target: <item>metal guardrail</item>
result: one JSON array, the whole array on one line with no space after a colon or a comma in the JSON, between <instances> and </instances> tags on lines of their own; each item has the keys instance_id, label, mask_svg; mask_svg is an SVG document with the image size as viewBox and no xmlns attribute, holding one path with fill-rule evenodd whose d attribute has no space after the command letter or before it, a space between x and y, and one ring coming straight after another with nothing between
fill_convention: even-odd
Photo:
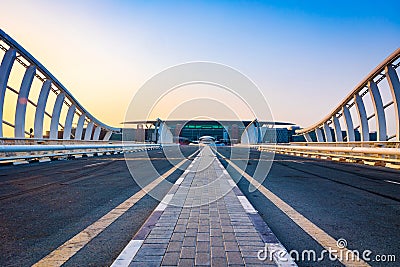
<instances>
[{"instance_id":1,"label":"metal guardrail","mask_svg":"<svg viewBox=\"0 0 400 267\"><path fill-rule=\"evenodd\" d=\"M285 145L281 144L260 144L251 146L263 151L271 151L279 153L291 154L301 156L313 156L319 158L323 157L332 159L336 158L342 161L360 162L367 161L376 163L375 165L383 166L387 163L396 164L400 164L400 150L399 148L400 142L356 142L350 143L345 142L341 143L293 143Z\"/></svg>"},{"instance_id":2,"label":"metal guardrail","mask_svg":"<svg viewBox=\"0 0 400 267\"><path fill-rule=\"evenodd\" d=\"M291 142L290 145L306 146L311 147L332 147L330 146L337 147L360 147L381 148L400 148L400 142L398 141L365 141L361 142L357 141L359 142Z\"/></svg>"},{"instance_id":3,"label":"metal guardrail","mask_svg":"<svg viewBox=\"0 0 400 267\"><path fill-rule=\"evenodd\" d=\"M18 160L39 160L42 158L64 158L76 155L87 155L113 153L127 153L139 150L147 149L156 149L161 148L160 144L137 143L117 142L95 142L91 141L90 143L86 142L75 142L71 141L68 145L64 140L62 144L50 144L56 141L47 141L42 141L46 144L24 144L4 145L0 145L0 162L6 162Z\"/></svg>"}]
</instances>

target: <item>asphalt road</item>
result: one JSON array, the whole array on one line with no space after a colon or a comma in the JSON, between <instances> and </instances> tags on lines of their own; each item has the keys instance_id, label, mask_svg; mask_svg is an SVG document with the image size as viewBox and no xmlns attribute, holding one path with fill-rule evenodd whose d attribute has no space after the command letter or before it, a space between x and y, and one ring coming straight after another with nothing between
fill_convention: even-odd
<instances>
[{"instance_id":1,"label":"asphalt road","mask_svg":"<svg viewBox=\"0 0 400 267\"><path fill-rule=\"evenodd\" d=\"M129 153L128 161L131 169L138 180L133 180L123 155L95 157L16 166L0 166L0 180L0 266L30 266L38 261L141 189L136 182L145 183L154 180L155 176L166 172L177 162L181 161L184 157L169 149L164 153L158 150ZM262 184L300 213L335 239L343 238L347 240L349 249L363 251L368 249L373 252L372 257L376 255L395 255L398 262L368 262L373 266L397 266L400 259L400 193L400 171L384 168L281 155L276 155L266 179ZM85 246L67 262L63 266L109 266L159 203L159 201L147 195ZM287 249L301 252L305 250L315 250L318 256L324 248L258 191L250 192L248 183L244 178L237 184ZM270 154L261 154L253 149L249 155L245 149L221 147L217 150L247 171L252 176L257 167L266 168L260 164L271 160ZM298 261L299 266L342 266L340 262L325 258L322 262L306 261ZM155 193L161 197L167 193L171 184L165 181L155 188ZM194 152L198 147L181 147L182 154L186 157ZM177 170L167 180L173 183L182 174L182 170ZM240 174L228 167L228 172L235 178L240 178ZM149 169L147 157L150 157L153 168ZM186 168L188 161L182 169Z\"/></svg>"},{"instance_id":2,"label":"asphalt road","mask_svg":"<svg viewBox=\"0 0 400 267\"><path fill-rule=\"evenodd\" d=\"M38 261L137 192L141 189L132 177L128 169L123 155L106 156L85 158L15 166L0 166L0 266L30 266ZM122 250L158 204L160 202L147 195L90 242L67 262L63 266L109 266ZM155 173L164 174L174 165L170 163L181 161L184 157L167 148L168 156L173 159L168 160L161 150L142 151L129 154L129 163L136 176L144 176L149 181L155 180ZM172 183L184 172L178 168L168 179L155 188L156 194L163 197L168 191ZM181 152L185 157L196 151L197 147L181 147ZM158 172L149 169L147 155L151 160L152 165ZM182 167L186 168L190 160Z\"/></svg>"},{"instance_id":3,"label":"asphalt road","mask_svg":"<svg viewBox=\"0 0 400 267\"><path fill-rule=\"evenodd\" d=\"M282 155L276 154L270 170L266 178L262 184L300 213L335 239L344 238L347 242L349 249L361 251L372 250L371 259L376 255L396 255L397 262L379 262L375 261L367 262L372 266L400 266L400 171L387 168L329 161ZM263 195L259 191L249 192L248 182L243 178L237 184L288 251L295 250L301 252L305 250L315 250L318 256L324 248L320 245ZM259 151L252 150L250 154L239 148L232 149L225 147L221 147L217 150L236 164L241 164L248 174L253 175L260 159L266 161L271 155L267 153L261 156ZM339 261L330 261L326 256L324 261L318 262L305 260L296 262L301 266L343 266ZM240 179L238 172L228 166L228 172L234 177ZM226 161L222 160L223 165L227 166ZM231 158L231 152L236 156ZM249 163L244 159L250 158Z\"/></svg>"}]
</instances>

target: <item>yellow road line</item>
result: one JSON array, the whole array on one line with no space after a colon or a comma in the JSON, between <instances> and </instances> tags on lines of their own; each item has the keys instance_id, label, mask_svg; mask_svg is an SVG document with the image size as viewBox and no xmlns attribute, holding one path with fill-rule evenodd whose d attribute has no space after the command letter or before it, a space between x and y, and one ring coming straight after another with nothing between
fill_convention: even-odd
<instances>
[{"instance_id":1,"label":"yellow road line","mask_svg":"<svg viewBox=\"0 0 400 267\"><path fill-rule=\"evenodd\" d=\"M228 162L228 163L254 186L267 198L277 207L289 217L293 221L315 240L323 247L327 250L336 250L338 251L331 254L338 256L338 260L340 260L344 265L349 266L371 266L365 262L357 257L352 251L346 248L337 248L337 241L323 230L310 221L273 193L252 177L249 175L230 160L226 158L221 154L217 152L222 158ZM340 258L339 256L344 256Z\"/></svg>"},{"instance_id":2,"label":"yellow road line","mask_svg":"<svg viewBox=\"0 0 400 267\"><path fill-rule=\"evenodd\" d=\"M184 159L165 173L129 198L112 210L95 222L67 241L49 254L33 265L34 267L49 266L61 266L93 239L134 205L149 192L169 176L177 169L185 163L189 159ZM197 151L188 157L190 158L197 153Z\"/></svg>"}]
</instances>

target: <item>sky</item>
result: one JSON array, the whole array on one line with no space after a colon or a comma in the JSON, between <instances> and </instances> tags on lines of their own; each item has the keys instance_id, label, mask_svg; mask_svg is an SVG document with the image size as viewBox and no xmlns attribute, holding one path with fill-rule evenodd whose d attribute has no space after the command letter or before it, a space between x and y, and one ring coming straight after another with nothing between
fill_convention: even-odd
<instances>
[{"instance_id":1,"label":"sky","mask_svg":"<svg viewBox=\"0 0 400 267\"><path fill-rule=\"evenodd\" d=\"M275 120L292 122L305 127L323 118L376 66L400 45L400 30L399 1L256 1L168 1L88 0L84 1L72 0L65 1L35 0L2 0L0 27L18 42L46 67L79 101L93 116L110 125L117 126L123 121L129 104L136 91L151 77L171 66L191 61L209 61L227 65L243 73L255 83L266 97Z\"/></svg>"}]
</instances>

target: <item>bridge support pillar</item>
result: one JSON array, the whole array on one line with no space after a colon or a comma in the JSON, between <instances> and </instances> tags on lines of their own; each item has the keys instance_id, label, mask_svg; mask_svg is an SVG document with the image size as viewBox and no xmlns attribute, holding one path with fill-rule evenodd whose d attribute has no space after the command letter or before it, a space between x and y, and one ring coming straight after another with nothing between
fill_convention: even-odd
<instances>
[{"instance_id":1,"label":"bridge support pillar","mask_svg":"<svg viewBox=\"0 0 400 267\"><path fill-rule=\"evenodd\" d=\"M84 140L89 141L87 140L91 140L93 129L94 124L93 122L89 122L89 123L86 128L84 139Z\"/></svg>"},{"instance_id":2,"label":"bridge support pillar","mask_svg":"<svg viewBox=\"0 0 400 267\"><path fill-rule=\"evenodd\" d=\"M386 74L393 100L396 119L396 141L400 141L400 89L400 82L395 70L392 65L385 66L385 70Z\"/></svg>"},{"instance_id":3,"label":"bridge support pillar","mask_svg":"<svg viewBox=\"0 0 400 267\"><path fill-rule=\"evenodd\" d=\"M75 140L80 140L82 139L82 135L85 119L86 116L83 114L79 117L75 133Z\"/></svg>"},{"instance_id":4,"label":"bridge support pillar","mask_svg":"<svg viewBox=\"0 0 400 267\"><path fill-rule=\"evenodd\" d=\"M3 137L3 117L4 101L9 77L12 67L16 57L16 50L10 48L6 53L3 58L0 67L0 117L1 121L0 130L0 137Z\"/></svg>"},{"instance_id":5,"label":"bridge support pillar","mask_svg":"<svg viewBox=\"0 0 400 267\"><path fill-rule=\"evenodd\" d=\"M58 130L59 120L63 103L64 103L65 95L64 93L59 93L61 94L58 94L54 105L53 110L51 121L50 130L50 139L58 139Z\"/></svg>"},{"instance_id":6,"label":"bridge support pillar","mask_svg":"<svg viewBox=\"0 0 400 267\"><path fill-rule=\"evenodd\" d=\"M354 142L355 140L355 135L353 123L351 115L348 107L347 106L343 106L342 111L344 116L344 120L346 125L347 141L350 142Z\"/></svg>"},{"instance_id":7,"label":"bridge support pillar","mask_svg":"<svg viewBox=\"0 0 400 267\"><path fill-rule=\"evenodd\" d=\"M313 141L309 133L306 133L303 135L307 142L313 142Z\"/></svg>"},{"instance_id":8,"label":"bridge support pillar","mask_svg":"<svg viewBox=\"0 0 400 267\"><path fill-rule=\"evenodd\" d=\"M168 143L173 143L173 135L168 126L165 122L161 122L159 125L158 132L159 140L157 140L157 143L163 144Z\"/></svg>"},{"instance_id":9,"label":"bridge support pillar","mask_svg":"<svg viewBox=\"0 0 400 267\"><path fill-rule=\"evenodd\" d=\"M328 124L325 122L323 125L323 127L325 135L326 142L331 142L333 141L332 137L331 130Z\"/></svg>"},{"instance_id":10,"label":"bridge support pillar","mask_svg":"<svg viewBox=\"0 0 400 267\"><path fill-rule=\"evenodd\" d=\"M100 126L96 126L93 136L93 139L91 140L97 140L95 141L99 140L99 138L101 131L102 128Z\"/></svg>"},{"instance_id":11,"label":"bridge support pillar","mask_svg":"<svg viewBox=\"0 0 400 267\"><path fill-rule=\"evenodd\" d=\"M339 120L336 116L335 114L333 117L332 115L333 129L334 127L335 138L336 142L343 142L343 139L342 132Z\"/></svg>"},{"instance_id":12,"label":"bridge support pillar","mask_svg":"<svg viewBox=\"0 0 400 267\"><path fill-rule=\"evenodd\" d=\"M75 112L76 108L75 105L71 105L68 110L68 111L65 122L63 134L63 139L65 140L69 140L71 136L72 125L73 119Z\"/></svg>"},{"instance_id":13,"label":"bridge support pillar","mask_svg":"<svg viewBox=\"0 0 400 267\"><path fill-rule=\"evenodd\" d=\"M387 139L387 134L386 121L383 103L377 84L371 80L368 82L368 86L370 94L374 109L376 121L377 135L377 141L386 141Z\"/></svg>"},{"instance_id":14,"label":"bridge support pillar","mask_svg":"<svg viewBox=\"0 0 400 267\"><path fill-rule=\"evenodd\" d=\"M241 136L241 143L244 144L255 144L260 143L261 137L261 133L258 121L255 119L247 126Z\"/></svg>"},{"instance_id":15,"label":"bridge support pillar","mask_svg":"<svg viewBox=\"0 0 400 267\"><path fill-rule=\"evenodd\" d=\"M111 131L108 131L105 135L103 139L105 141L109 141L110 137L111 137L112 133Z\"/></svg>"},{"instance_id":16,"label":"bridge support pillar","mask_svg":"<svg viewBox=\"0 0 400 267\"><path fill-rule=\"evenodd\" d=\"M25 127L26 109L28 102L28 98L31 86L36 73L36 66L32 65L26 69L20 88L17 100L16 106L15 117L15 121L14 136L17 138L25 138Z\"/></svg>"},{"instance_id":17,"label":"bridge support pillar","mask_svg":"<svg viewBox=\"0 0 400 267\"><path fill-rule=\"evenodd\" d=\"M358 113L360 123L360 127L361 141L369 141L369 131L368 120L366 112L364 103L361 96L359 94L355 94L354 99Z\"/></svg>"},{"instance_id":18,"label":"bridge support pillar","mask_svg":"<svg viewBox=\"0 0 400 267\"><path fill-rule=\"evenodd\" d=\"M322 131L320 128L316 128L315 130L317 141L318 142L324 142Z\"/></svg>"},{"instance_id":19,"label":"bridge support pillar","mask_svg":"<svg viewBox=\"0 0 400 267\"><path fill-rule=\"evenodd\" d=\"M52 81L50 80L46 80L43 84L41 88L40 94L38 100L35 114L34 125L34 137L37 138L43 138L43 124L45 112L45 109L48 97L51 87Z\"/></svg>"}]
</instances>

